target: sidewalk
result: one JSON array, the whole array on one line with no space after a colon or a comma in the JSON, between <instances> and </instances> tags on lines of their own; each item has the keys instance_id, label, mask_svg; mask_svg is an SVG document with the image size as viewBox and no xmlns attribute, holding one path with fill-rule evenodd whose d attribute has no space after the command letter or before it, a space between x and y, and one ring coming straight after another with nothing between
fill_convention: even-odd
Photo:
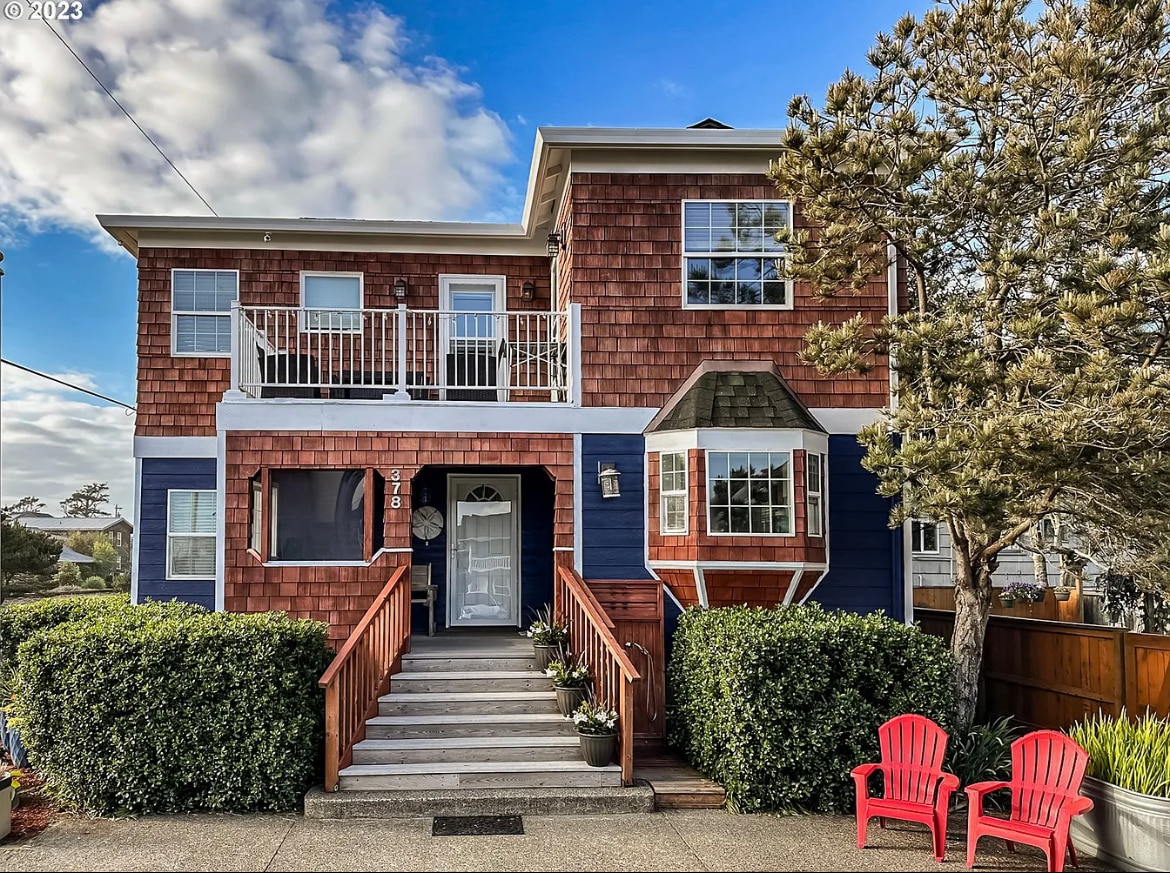
<instances>
[{"instance_id":1,"label":"sidewalk","mask_svg":"<svg viewBox=\"0 0 1170 873\"><path fill-rule=\"evenodd\" d=\"M695 810L638 815L525 817L523 836L432 837L430 819L320 821L289 815L198 815L113 821L68 818L34 839L18 845L0 844L0 868L6 871L47 870L307 870L613 870L966 870L961 830L953 830L944 865L933 862L926 830L893 822L888 830L870 828L870 849L856 849L854 819L842 816L734 816L725 812ZM1041 853L1023 846L1017 856L1005 853L1003 842L984 839L977 869L1044 871ZM1087 859L1082 862L1083 870L1107 870Z\"/></svg>"}]
</instances>

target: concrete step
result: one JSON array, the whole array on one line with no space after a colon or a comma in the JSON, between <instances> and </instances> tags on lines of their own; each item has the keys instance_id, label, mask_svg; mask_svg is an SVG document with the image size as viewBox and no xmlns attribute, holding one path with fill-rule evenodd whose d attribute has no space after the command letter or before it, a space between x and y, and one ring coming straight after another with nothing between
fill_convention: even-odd
<instances>
[{"instance_id":1,"label":"concrete step","mask_svg":"<svg viewBox=\"0 0 1170 873\"><path fill-rule=\"evenodd\" d=\"M597 815L653 812L654 808L654 790L644 785L629 787L575 788L436 789L428 790L350 790L326 793L319 787L310 790L305 797L304 813L306 818L331 820L354 818L379 819L449 815Z\"/></svg>"},{"instance_id":2,"label":"concrete step","mask_svg":"<svg viewBox=\"0 0 1170 873\"><path fill-rule=\"evenodd\" d=\"M353 752L353 764L446 762L465 761L497 762L538 760L557 761L581 760L579 739L574 735L561 734L540 736L453 737L439 737L404 739L367 739L355 744Z\"/></svg>"},{"instance_id":3,"label":"concrete step","mask_svg":"<svg viewBox=\"0 0 1170 873\"><path fill-rule=\"evenodd\" d=\"M620 766L612 764L605 767L591 767L582 760L572 761L524 761L492 762L483 761L399 764L353 764L340 772L340 787L342 791L359 790L408 790L482 788L617 787L621 780Z\"/></svg>"},{"instance_id":4,"label":"concrete step","mask_svg":"<svg viewBox=\"0 0 1170 873\"><path fill-rule=\"evenodd\" d=\"M451 671L466 672L529 671L536 674L536 662L531 652L523 656L506 656L491 652L477 653L469 653L459 652L456 656L438 655L418 655L408 654L402 658L402 674L396 674L395 678L403 674L426 672L446 672Z\"/></svg>"},{"instance_id":5,"label":"concrete step","mask_svg":"<svg viewBox=\"0 0 1170 873\"><path fill-rule=\"evenodd\" d=\"M500 691L459 693L437 692L392 693L379 699L379 715L409 715L438 714L461 715L472 717L482 714L529 713L558 713L555 692L550 689L546 691Z\"/></svg>"},{"instance_id":6,"label":"concrete step","mask_svg":"<svg viewBox=\"0 0 1170 873\"><path fill-rule=\"evenodd\" d=\"M563 735L576 737L572 723L557 713L489 713L470 715L424 714L379 716L366 721L366 739L435 739L447 737L509 737Z\"/></svg>"},{"instance_id":7,"label":"concrete step","mask_svg":"<svg viewBox=\"0 0 1170 873\"><path fill-rule=\"evenodd\" d=\"M551 679L534 671L428 671L422 672L398 673L391 678L391 693L411 693L424 692L447 693L520 691L546 691L552 688Z\"/></svg>"}]
</instances>

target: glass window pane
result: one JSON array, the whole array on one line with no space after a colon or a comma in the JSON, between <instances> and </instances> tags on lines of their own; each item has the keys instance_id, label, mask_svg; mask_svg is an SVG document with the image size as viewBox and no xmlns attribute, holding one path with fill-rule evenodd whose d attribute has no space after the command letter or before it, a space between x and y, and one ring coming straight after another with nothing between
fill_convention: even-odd
<instances>
[{"instance_id":1,"label":"glass window pane","mask_svg":"<svg viewBox=\"0 0 1170 873\"><path fill-rule=\"evenodd\" d=\"M772 479L787 479L789 476L789 459L787 454L781 453L770 453L771 473Z\"/></svg>"},{"instance_id":2,"label":"glass window pane","mask_svg":"<svg viewBox=\"0 0 1170 873\"><path fill-rule=\"evenodd\" d=\"M730 227L716 227L711 229L711 246L710 250L714 252L727 251L737 251L737 242L736 233L734 229Z\"/></svg>"},{"instance_id":3,"label":"glass window pane","mask_svg":"<svg viewBox=\"0 0 1170 873\"><path fill-rule=\"evenodd\" d=\"M749 466L748 453L743 452L727 453L729 473L732 478L747 478Z\"/></svg>"},{"instance_id":4,"label":"glass window pane","mask_svg":"<svg viewBox=\"0 0 1170 873\"><path fill-rule=\"evenodd\" d=\"M360 278L355 276L304 276L304 296L303 305L307 308L336 309L360 309L361 303Z\"/></svg>"},{"instance_id":5,"label":"glass window pane","mask_svg":"<svg viewBox=\"0 0 1170 873\"><path fill-rule=\"evenodd\" d=\"M216 287L216 273L212 271L204 271L196 271L194 275L195 279L194 290L197 292L210 292L214 294Z\"/></svg>"},{"instance_id":6,"label":"glass window pane","mask_svg":"<svg viewBox=\"0 0 1170 873\"><path fill-rule=\"evenodd\" d=\"M170 491L169 501L168 534L196 533L216 533L216 491L207 491Z\"/></svg>"},{"instance_id":7,"label":"glass window pane","mask_svg":"<svg viewBox=\"0 0 1170 873\"><path fill-rule=\"evenodd\" d=\"M753 507L751 510L751 533L772 533L771 518L771 511L766 507Z\"/></svg>"},{"instance_id":8,"label":"glass window pane","mask_svg":"<svg viewBox=\"0 0 1170 873\"><path fill-rule=\"evenodd\" d=\"M749 281L761 279L761 259L757 258L740 258L736 260L736 278L740 281Z\"/></svg>"},{"instance_id":9,"label":"glass window pane","mask_svg":"<svg viewBox=\"0 0 1170 873\"><path fill-rule=\"evenodd\" d=\"M685 230L684 237L684 246L686 251L701 252L707 252L712 250L710 244L711 236L709 228L705 226L699 227L692 227L688 226Z\"/></svg>"},{"instance_id":10,"label":"glass window pane","mask_svg":"<svg viewBox=\"0 0 1170 873\"><path fill-rule=\"evenodd\" d=\"M684 208L684 226L687 228L705 228L710 226L711 204L708 202L687 202Z\"/></svg>"},{"instance_id":11,"label":"glass window pane","mask_svg":"<svg viewBox=\"0 0 1170 873\"><path fill-rule=\"evenodd\" d=\"M195 293L193 289L188 290L176 290L173 297L173 308L174 312L191 311L195 309Z\"/></svg>"},{"instance_id":12,"label":"glass window pane","mask_svg":"<svg viewBox=\"0 0 1170 873\"><path fill-rule=\"evenodd\" d=\"M778 266L777 259L773 258L766 258L760 260L761 266L761 277L766 280L776 280L778 277Z\"/></svg>"},{"instance_id":13,"label":"glass window pane","mask_svg":"<svg viewBox=\"0 0 1170 873\"><path fill-rule=\"evenodd\" d=\"M710 484L710 489L709 502L713 505L721 505L725 506L729 504L729 482L725 479L715 479Z\"/></svg>"},{"instance_id":14,"label":"glass window pane","mask_svg":"<svg viewBox=\"0 0 1170 873\"><path fill-rule=\"evenodd\" d=\"M727 279L732 280L736 278L736 260L729 258L716 258L710 260L712 276L713 279Z\"/></svg>"},{"instance_id":15,"label":"glass window pane","mask_svg":"<svg viewBox=\"0 0 1170 873\"><path fill-rule=\"evenodd\" d=\"M700 305L706 305L710 303L710 283L706 281L696 281L692 280L687 282L687 300L689 304Z\"/></svg>"},{"instance_id":16,"label":"glass window pane","mask_svg":"<svg viewBox=\"0 0 1170 873\"><path fill-rule=\"evenodd\" d=\"M194 271L181 270L173 272L173 291L193 292L195 288Z\"/></svg>"},{"instance_id":17,"label":"glass window pane","mask_svg":"<svg viewBox=\"0 0 1170 873\"><path fill-rule=\"evenodd\" d=\"M788 204L775 202L765 202L763 205L763 226L768 229L773 231L788 227L788 217L789 209Z\"/></svg>"},{"instance_id":18,"label":"glass window pane","mask_svg":"<svg viewBox=\"0 0 1170 873\"><path fill-rule=\"evenodd\" d=\"M787 483L782 480L772 480L770 487L771 504L774 506L779 505L786 505L788 501L788 492Z\"/></svg>"},{"instance_id":19,"label":"glass window pane","mask_svg":"<svg viewBox=\"0 0 1170 873\"><path fill-rule=\"evenodd\" d=\"M758 282L739 282L736 286L736 303L743 305L759 305L761 302L761 284Z\"/></svg>"},{"instance_id":20,"label":"glass window pane","mask_svg":"<svg viewBox=\"0 0 1170 873\"><path fill-rule=\"evenodd\" d=\"M787 292L786 283L781 281L765 281L763 284L763 303L769 305L787 305Z\"/></svg>"},{"instance_id":21,"label":"glass window pane","mask_svg":"<svg viewBox=\"0 0 1170 873\"><path fill-rule=\"evenodd\" d=\"M216 539L212 537L173 536L169 538L170 556L168 576L191 576L211 579L215 577L216 563Z\"/></svg>"},{"instance_id":22,"label":"glass window pane","mask_svg":"<svg viewBox=\"0 0 1170 873\"><path fill-rule=\"evenodd\" d=\"M711 266L709 258L686 258L687 280L705 280L710 278L710 274Z\"/></svg>"},{"instance_id":23,"label":"glass window pane","mask_svg":"<svg viewBox=\"0 0 1170 873\"><path fill-rule=\"evenodd\" d=\"M750 487L750 502L752 506L758 506L767 507L770 502L769 484L767 480L752 480Z\"/></svg>"},{"instance_id":24,"label":"glass window pane","mask_svg":"<svg viewBox=\"0 0 1170 873\"><path fill-rule=\"evenodd\" d=\"M753 252L762 250L763 246L763 231L758 227L742 227L738 227L737 236L738 250L745 252Z\"/></svg>"},{"instance_id":25,"label":"glass window pane","mask_svg":"<svg viewBox=\"0 0 1170 873\"><path fill-rule=\"evenodd\" d=\"M710 478L727 478L729 469L728 462L729 458L728 454L724 452L711 452L708 456L708 473Z\"/></svg>"},{"instance_id":26,"label":"glass window pane","mask_svg":"<svg viewBox=\"0 0 1170 873\"><path fill-rule=\"evenodd\" d=\"M774 533L788 534L792 533L791 522L789 511L787 507L774 507L772 511L772 529Z\"/></svg>"},{"instance_id":27,"label":"glass window pane","mask_svg":"<svg viewBox=\"0 0 1170 873\"><path fill-rule=\"evenodd\" d=\"M735 226L735 215L734 204L726 202L714 202L710 204L711 209L710 214L711 215L710 222L712 226L725 227L729 228Z\"/></svg>"},{"instance_id":28,"label":"glass window pane","mask_svg":"<svg viewBox=\"0 0 1170 873\"><path fill-rule=\"evenodd\" d=\"M216 278L216 283L217 291L224 294L229 294L234 298L237 292L237 276L236 272L222 271L217 273Z\"/></svg>"},{"instance_id":29,"label":"glass window pane","mask_svg":"<svg viewBox=\"0 0 1170 873\"><path fill-rule=\"evenodd\" d=\"M821 498L818 496L811 496L808 502L808 533L814 536L818 536L822 534L822 519Z\"/></svg>"},{"instance_id":30,"label":"glass window pane","mask_svg":"<svg viewBox=\"0 0 1170 873\"><path fill-rule=\"evenodd\" d=\"M754 478L760 478L767 479L769 476L772 456L768 453L753 452L748 456L750 467L750 475Z\"/></svg>"},{"instance_id":31,"label":"glass window pane","mask_svg":"<svg viewBox=\"0 0 1170 873\"><path fill-rule=\"evenodd\" d=\"M732 479L729 484L729 501L732 506L745 506L749 505L749 485L748 480Z\"/></svg>"},{"instance_id":32,"label":"glass window pane","mask_svg":"<svg viewBox=\"0 0 1170 873\"><path fill-rule=\"evenodd\" d=\"M744 507L742 508L732 508L730 511L730 526L732 532L741 533L750 533L750 518L748 508Z\"/></svg>"},{"instance_id":33,"label":"glass window pane","mask_svg":"<svg viewBox=\"0 0 1170 873\"><path fill-rule=\"evenodd\" d=\"M722 508L718 508L712 507L710 520L711 532L716 533L729 533L729 510Z\"/></svg>"},{"instance_id":34,"label":"glass window pane","mask_svg":"<svg viewBox=\"0 0 1170 873\"><path fill-rule=\"evenodd\" d=\"M736 286L734 281L717 281L711 283L711 290L710 303L717 305L730 305L735 302Z\"/></svg>"}]
</instances>

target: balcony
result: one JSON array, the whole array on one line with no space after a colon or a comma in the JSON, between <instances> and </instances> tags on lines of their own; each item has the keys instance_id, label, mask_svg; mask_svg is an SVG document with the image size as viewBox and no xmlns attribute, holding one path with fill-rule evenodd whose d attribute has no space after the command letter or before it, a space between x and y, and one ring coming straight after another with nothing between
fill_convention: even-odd
<instances>
[{"instance_id":1,"label":"balcony","mask_svg":"<svg viewBox=\"0 0 1170 873\"><path fill-rule=\"evenodd\" d=\"M500 403L571 403L577 378L574 352L580 336L579 305L562 312L518 312L387 309L336 310L234 305L232 311L232 387L247 398L287 398L405 402L412 401Z\"/></svg>"}]
</instances>

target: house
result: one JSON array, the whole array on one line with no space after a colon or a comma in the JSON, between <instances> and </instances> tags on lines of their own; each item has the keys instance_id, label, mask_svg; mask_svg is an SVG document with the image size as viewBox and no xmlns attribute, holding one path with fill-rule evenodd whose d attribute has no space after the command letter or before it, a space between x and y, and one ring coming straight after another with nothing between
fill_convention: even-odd
<instances>
[{"instance_id":1,"label":"house","mask_svg":"<svg viewBox=\"0 0 1170 873\"><path fill-rule=\"evenodd\" d=\"M900 304L905 284L895 265L857 294L826 301L776 275L777 229L804 223L799 206L781 198L765 175L780 132L708 125L695 129L541 128L537 134L522 219L519 224L101 215L102 226L139 261L134 600L179 598L234 611L279 610L328 622L335 642L345 641L398 566L428 567L439 628L458 630L522 626L531 608L552 600L557 566L571 568L613 604L636 586L665 605L655 614L657 667L664 661L665 636L684 607L817 601L827 606L908 615L905 533L888 529L889 501L875 494L875 478L863 469L856 434L890 402L885 362L863 375L823 376L797 357L809 326L859 313L875 322Z\"/></svg>"},{"instance_id":2,"label":"house","mask_svg":"<svg viewBox=\"0 0 1170 873\"><path fill-rule=\"evenodd\" d=\"M104 534L117 552L117 560L116 569L120 570L129 563L133 550L133 524L120 516L74 517L54 517L38 514L22 514L16 520L27 528L40 531L53 537L64 543L71 534ZM89 562L93 559L84 555L77 559L66 556L73 550L67 550L62 553L61 560L70 560L76 563Z\"/></svg>"}]
</instances>

